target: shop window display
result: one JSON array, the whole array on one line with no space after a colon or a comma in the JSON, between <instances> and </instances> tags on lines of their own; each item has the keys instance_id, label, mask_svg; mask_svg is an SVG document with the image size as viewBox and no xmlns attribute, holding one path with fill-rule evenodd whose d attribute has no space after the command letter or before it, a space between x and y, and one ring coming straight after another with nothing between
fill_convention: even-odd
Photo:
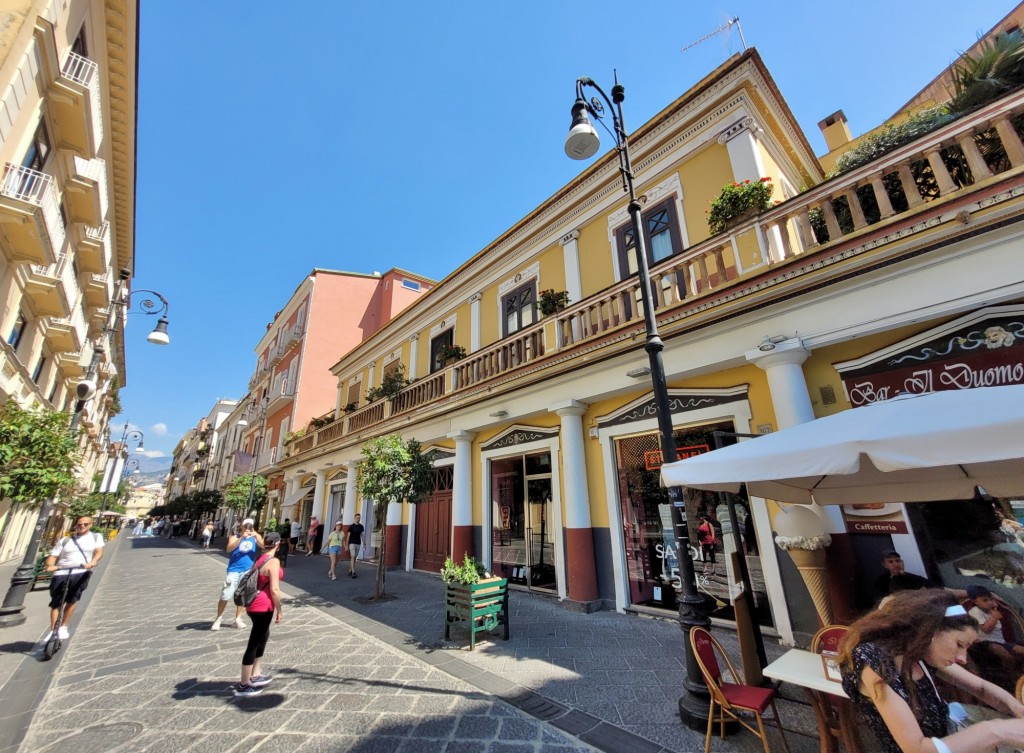
<instances>
[{"instance_id":1,"label":"shop window display","mask_svg":"<svg viewBox=\"0 0 1024 753\"><path fill-rule=\"evenodd\" d=\"M494 460L491 464L491 481L493 508L492 560L495 573L515 584L547 590L556 589L556 579L552 509L551 464L549 452Z\"/></svg>"},{"instance_id":2,"label":"shop window display","mask_svg":"<svg viewBox=\"0 0 1024 753\"><path fill-rule=\"evenodd\" d=\"M660 447L657 432L619 438L615 440L620 505L626 566L632 605L677 609L676 589L679 584L679 554L671 521L671 510L666 490L659 483ZM705 596L714 616L732 619L732 610L729 600L730 577L737 581L738 574L731 575L726 563L723 525L727 520L727 509L721 495L694 489L683 489L684 511L690 545L687 554L693 560L699 589ZM772 624L749 505L743 495L737 495L738 547L745 554L751 575L758 620L764 624ZM677 430L675 437L678 457L709 451L714 445L712 433L716 431L734 432L731 421ZM700 546L698 530L703 515L714 530L713 542Z\"/></svg>"}]
</instances>

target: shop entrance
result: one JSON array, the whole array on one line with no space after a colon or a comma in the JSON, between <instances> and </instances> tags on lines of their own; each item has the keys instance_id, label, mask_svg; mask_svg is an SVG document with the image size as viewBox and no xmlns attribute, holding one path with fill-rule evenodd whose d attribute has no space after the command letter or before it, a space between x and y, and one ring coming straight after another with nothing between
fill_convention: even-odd
<instances>
[{"instance_id":1,"label":"shop entrance","mask_svg":"<svg viewBox=\"0 0 1024 753\"><path fill-rule=\"evenodd\" d=\"M451 517L453 478L453 465L434 468L432 480L433 487L430 497L416 505L414 556L413 569L435 572L439 572L446 558L451 555Z\"/></svg>"},{"instance_id":2,"label":"shop entrance","mask_svg":"<svg viewBox=\"0 0 1024 753\"><path fill-rule=\"evenodd\" d=\"M679 584L679 555L671 520L671 508L666 490L660 486L659 471L661 458L659 435L655 432L615 438L616 459L626 567L631 604L671 610L678 609L676 588ZM729 596L730 581L739 582L738 573L731 573L726 563L722 524L727 521L726 509L719 494L692 489L683 489L684 513L690 545L685 555L692 559L699 591L705 596L713 617L733 619ZM740 524L738 547L745 557L751 577L758 620L763 624L772 625L767 595L749 505L741 496L736 507ZM732 421L727 421L676 430L675 439L679 458L710 451L714 446L713 431L734 432ZM707 543L701 545L701 525L714 535L703 537Z\"/></svg>"},{"instance_id":3,"label":"shop entrance","mask_svg":"<svg viewBox=\"0 0 1024 753\"><path fill-rule=\"evenodd\" d=\"M495 574L508 579L512 583L546 591L556 591L557 583L554 555L554 536L561 534L553 530L552 499L551 455L546 451L516 457L491 460L491 494L493 509L492 548L492 561Z\"/></svg>"}]
</instances>

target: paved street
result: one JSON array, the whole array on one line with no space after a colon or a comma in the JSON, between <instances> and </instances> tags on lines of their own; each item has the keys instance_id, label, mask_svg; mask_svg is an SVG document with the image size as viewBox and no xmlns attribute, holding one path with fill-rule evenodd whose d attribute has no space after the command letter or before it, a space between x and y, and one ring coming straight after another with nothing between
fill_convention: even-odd
<instances>
[{"instance_id":1,"label":"paved street","mask_svg":"<svg viewBox=\"0 0 1024 753\"><path fill-rule=\"evenodd\" d=\"M355 599L373 592L372 567L361 566L359 579L326 580L326 558L289 557L284 624L273 627L265 666L276 678L261 697L239 700L231 695L248 631L208 631L225 562L221 552L202 552L184 541L122 538L112 543L107 566L42 699L19 751L179 751L423 751L515 753L586 750L657 752L703 750L703 736L680 725L676 708L683 674L681 634L674 623L606 613L581 616L543 597L519 592L512 594L511 640L489 639L469 653L461 632L442 643L441 581L423 573L389 572L387 590L398 598L382 604L363 604ZM809 709L804 703L783 701L780 706L793 753L817 751ZM747 733L712 742L713 751L758 751L762 747Z\"/></svg>"}]
</instances>

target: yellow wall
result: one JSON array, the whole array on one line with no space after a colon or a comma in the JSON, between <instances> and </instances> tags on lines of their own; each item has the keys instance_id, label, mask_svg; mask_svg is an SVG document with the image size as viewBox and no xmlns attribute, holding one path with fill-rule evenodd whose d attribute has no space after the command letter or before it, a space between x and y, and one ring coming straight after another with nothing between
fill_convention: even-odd
<instances>
[{"instance_id":1,"label":"yellow wall","mask_svg":"<svg viewBox=\"0 0 1024 753\"><path fill-rule=\"evenodd\" d=\"M578 249L581 283L581 288L584 296L589 296L614 284L615 280L613 272L612 251L608 235L607 216L603 215L579 229Z\"/></svg>"},{"instance_id":2,"label":"yellow wall","mask_svg":"<svg viewBox=\"0 0 1024 753\"><path fill-rule=\"evenodd\" d=\"M690 246L694 245L710 237L706 215L710 202L720 194L723 185L733 181L733 171L726 147L716 142L692 156L680 166L679 173L684 188L683 217Z\"/></svg>"}]
</instances>

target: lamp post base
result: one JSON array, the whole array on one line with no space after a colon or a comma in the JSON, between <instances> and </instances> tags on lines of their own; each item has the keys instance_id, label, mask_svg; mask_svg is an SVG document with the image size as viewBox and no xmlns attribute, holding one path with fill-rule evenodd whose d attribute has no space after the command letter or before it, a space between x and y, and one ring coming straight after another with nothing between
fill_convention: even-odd
<instances>
[{"instance_id":1,"label":"lamp post base","mask_svg":"<svg viewBox=\"0 0 1024 753\"><path fill-rule=\"evenodd\" d=\"M25 607L24 600L33 580L33 567L27 565L23 562L15 572L11 579L9 589L0 608L0 628L17 626L24 623L27 618L24 612Z\"/></svg>"}]
</instances>

